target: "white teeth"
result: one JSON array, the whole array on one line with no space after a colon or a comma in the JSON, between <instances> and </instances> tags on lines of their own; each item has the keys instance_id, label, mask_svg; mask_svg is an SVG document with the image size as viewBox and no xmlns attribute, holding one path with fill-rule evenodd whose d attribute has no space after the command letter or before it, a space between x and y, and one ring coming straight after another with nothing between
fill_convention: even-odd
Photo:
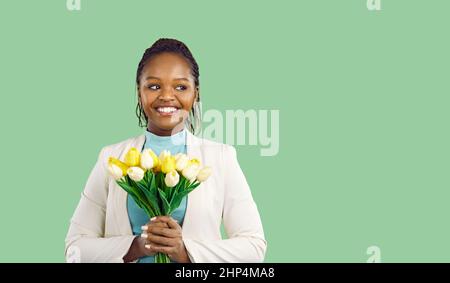
<instances>
[{"instance_id":1,"label":"white teeth","mask_svg":"<svg viewBox=\"0 0 450 283\"><path fill-rule=\"evenodd\" d=\"M174 107L158 107L157 110L158 112L169 113L175 112L178 109Z\"/></svg>"}]
</instances>

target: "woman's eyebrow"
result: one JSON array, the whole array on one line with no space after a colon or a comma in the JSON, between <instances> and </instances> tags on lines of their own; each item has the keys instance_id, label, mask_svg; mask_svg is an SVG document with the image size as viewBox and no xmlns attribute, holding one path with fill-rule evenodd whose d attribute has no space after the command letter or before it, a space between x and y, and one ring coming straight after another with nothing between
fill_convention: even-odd
<instances>
[{"instance_id":1,"label":"woman's eyebrow","mask_svg":"<svg viewBox=\"0 0 450 283\"><path fill-rule=\"evenodd\" d=\"M180 78L173 79L176 80L182 80L189 81L189 79L184 77Z\"/></svg>"},{"instance_id":2,"label":"woman's eyebrow","mask_svg":"<svg viewBox=\"0 0 450 283\"><path fill-rule=\"evenodd\" d=\"M153 76L149 76L145 78L147 79L145 80L155 79L160 80L160 78ZM184 77L180 77L182 78L176 78L173 80L182 80L189 81L189 79Z\"/></svg>"}]
</instances>

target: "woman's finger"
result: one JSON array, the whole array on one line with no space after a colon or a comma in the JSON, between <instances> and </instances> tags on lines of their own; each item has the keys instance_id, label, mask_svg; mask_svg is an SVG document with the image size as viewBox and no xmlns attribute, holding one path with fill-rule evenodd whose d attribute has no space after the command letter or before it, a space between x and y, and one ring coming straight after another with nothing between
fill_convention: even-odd
<instances>
[{"instance_id":1,"label":"woman's finger","mask_svg":"<svg viewBox=\"0 0 450 283\"><path fill-rule=\"evenodd\" d=\"M174 254L175 250L173 247L163 246L161 246L153 244L148 244L144 246L146 247L145 248L149 250L154 253L158 253L158 252L167 254L170 257Z\"/></svg>"},{"instance_id":2,"label":"woman's finger","mask_svg":"<svg viewBox=\"0 0 450 283\"><path fill-rule=\"evenodd\" d=\"M148 228L153 226L158 227L167 227L165 228L169 227L167 223L160 221L156 221L158 222L150 222L143 226L141 226L141 230L146 231L148 230Z\"/></svg>"},{"instance_id":3,"label":"woman's finger","mask_svg":"<svg viewBox=\"0 0 450 283\"><path fill-rule=\"evenodd\" d=\"M171 238L176 238L181 236L178 230L164 227L160 227L152 226L147 229L147 234L154 234L156 235L163 236Z\"/></svg>"},{"instance_id":4,"label":"woman's finger","mask_svg":"<svg viewBox=\"0 0 450 283\"><path fill-rule=\"evenodd\" d=\"M158 216L154 219L161 221L162 222L168 223L166 224L171 228L176 229L180 228L180 225L179 225L177 220L176 220L171 217L167 216Z\"/></svg>"},{"instance_id":5,"label":"woman's finger","mask_svg":"<svg viewBox=\"0 0 450 283\"><path fill-rule=\"evenodd\" d=\"M168 228L167 228L167 224L163 222L158 222L160 223L154 223L144 226L141 227L142 231L141 236L142 238L147 239L150 232L149 231L157 227L159 228L163 228L170 229Z\"/></svg>"},{"instance_id":6,"label":"woman's finger","mask_svg":"<svg viewBox=\"0 0 450 283\"><path fill-rule=\"evenodd\" d=\"M173 238L163 237L165 236L160 236L153 234L148 234L146 240L148 241L146 242L151 244L151 243L163 246L167 246L171 247L176 246L177 241Z\"/></svg>"}]
</instances>

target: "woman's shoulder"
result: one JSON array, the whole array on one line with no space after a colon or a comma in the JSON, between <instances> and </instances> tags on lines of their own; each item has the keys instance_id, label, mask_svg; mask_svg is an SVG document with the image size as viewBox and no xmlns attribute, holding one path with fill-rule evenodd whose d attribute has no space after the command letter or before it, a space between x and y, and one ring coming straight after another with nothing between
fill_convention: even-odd
<instances>
[{"instance_id":1,"label":"woman's shoulder","mask_svg":"<svg viewBox=\"0 0 450 283\"><path fill-rule=\"evenodd\" d=\"M138 148L142 147L145 141L145 136L146 135L142 134L140 135L134 136L121 141L109 144L106 145L102 147L101 152L105 155L115 156L118 157L129 150L132 146Z\"/></svg>"}]
</instances>

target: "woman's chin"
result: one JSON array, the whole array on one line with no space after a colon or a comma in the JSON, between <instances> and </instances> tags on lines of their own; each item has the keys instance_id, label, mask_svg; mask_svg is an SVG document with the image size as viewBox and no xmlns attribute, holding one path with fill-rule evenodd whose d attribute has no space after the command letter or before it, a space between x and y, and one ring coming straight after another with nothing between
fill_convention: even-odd
<instances>
[{"instance_id":1,"label":"woman's chin","mask_svg":"<svg viewBox=\"0 0 450 283\"><path fill-rule=\"evenodd\" d=\"M158 120L157 124L155 121L154 125L158 128L165 131L172 131L181 126L179 121L173 120L175 121L171 121L167 119L167 121L159 120Z\"/></svg>"}]
</instances>

